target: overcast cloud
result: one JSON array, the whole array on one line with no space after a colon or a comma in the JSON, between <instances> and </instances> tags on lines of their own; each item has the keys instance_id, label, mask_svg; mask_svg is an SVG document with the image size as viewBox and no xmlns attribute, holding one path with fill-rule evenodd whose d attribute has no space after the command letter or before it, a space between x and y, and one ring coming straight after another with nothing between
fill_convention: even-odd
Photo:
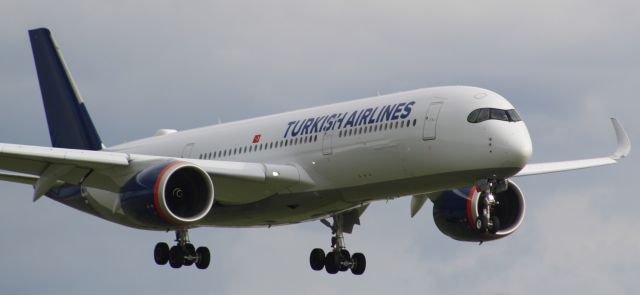
<instances>
[{"instance_id":1,"label":"overcast cloud","mask_svg":"<svg viewBox=\"0 0 640 295\"><path fill-rule=\"evenodd\" d=\"M103 140L108 146L152 134L159 128L184 129L251 117L404 90L441 85L474 85L494 90L512 101L526 121L534 143L534 162L606 155L613 150L615 140L608 117L618 117L636 144L639 133L637 88L640 83L640 4L632 1L449 1L445 3L420 1L189 1L4 1L0 5L0 142L50 145L27 33L33 27L49 27L62 50ZM207 228L192 230L190 239L213 250L213 266L208 270L160 268L153 263L152 250L155 242L173 240L173 233L137 231L100 220L46 199L32 204L30 187L0 182L1 201L0 214L0 290L7 294L112 294L116 292L166 294L391 294L413 293L428 294L636 294L640 272L640 201L635 192L638 159L633 155L618 165L576 172L515 179L527 195L527 215L521 229L510 237L481 245L453 241L439 232L433 223L429 204L413 219L409 219L409 198L373 203L347 242L350 250L366 252L369 266L363 276L314 272L308 266L308 252L315 247L329 248L330 232L318 222L260 230Z\"/></svg>"}]
</instances>

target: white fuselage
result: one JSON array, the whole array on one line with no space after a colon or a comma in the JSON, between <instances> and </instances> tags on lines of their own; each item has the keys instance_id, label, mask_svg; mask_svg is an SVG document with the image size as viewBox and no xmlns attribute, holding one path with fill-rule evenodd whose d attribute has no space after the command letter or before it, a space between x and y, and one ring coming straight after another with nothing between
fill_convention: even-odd
<instances>
[{"instance_id":1,"label":"white fuselage","mask_svg":"<svg viewBox=\"0 0 640 295\"><path fill-rule=\"evenodd\" d=\"M244 226L256 226L299 222L322 217L376 200L412 194L426 193L472 185L476 180L490 178L508 178L523 168L532 154L531 142L525 123L490 120L479 123L468 123L467 116L474 110L480 108L514 109L512 105L501 96L488 90L472 87L452 86L422 89L380 96L206 127L152 137L112 147L107 150L112 151L205 160L254 162L295 165L315 184L293 187L251 204L215 207L199 225Z\"/></svg>"}]
</instances>

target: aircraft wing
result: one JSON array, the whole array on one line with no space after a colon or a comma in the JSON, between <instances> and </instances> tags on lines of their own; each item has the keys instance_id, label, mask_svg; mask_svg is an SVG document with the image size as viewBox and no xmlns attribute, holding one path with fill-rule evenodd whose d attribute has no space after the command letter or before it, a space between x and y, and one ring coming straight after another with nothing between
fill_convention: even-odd
<instances>
[{"instance_id":1,"label":"aircraft wing","mask_svg":"<svg viewBox=\"0 0 640 295\"><path fill-rule=\"evenodd\" d=\"M237 204L254 201L267 191L272 193L299 184L311 184L311 180L299 168L292 165L262 163L218 161L175 158L113 152L82 150L46 147L9 144L0 144L0 169L8 172L0 172L0 181L7 181L26 184L35 185L34 199L37 199L52 188L66 183L79 185L90 172L112 171L119 169L132 173L145 168L146 164L175 160L189 162L199 166L211 176L216 187L216 199L224 203Z\"/></svg>"},{"instance_id":2,"label":"aircraft wing","mask_svg":"<svg viewBox=\"0 0 640 295\"><path fill-rule=\"evenodd\" d=\"M582 169L587 168L608 165L617 163L617 160L627 157L631 149L630 141L626 132L620 123L615 118L611 118L612 123L614 128L617 140L617 147L615 152L611 155L607 157L568 161L567 161L527 164L516 176L523 176L558 172Z\"/></svg>"}]
</instances>

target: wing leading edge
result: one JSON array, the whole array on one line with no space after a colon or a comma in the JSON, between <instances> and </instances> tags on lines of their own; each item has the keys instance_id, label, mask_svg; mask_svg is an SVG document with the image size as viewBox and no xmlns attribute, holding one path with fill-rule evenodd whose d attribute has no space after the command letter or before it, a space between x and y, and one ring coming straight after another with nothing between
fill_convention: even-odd
<instances>
[{"instance_id":1,"label":"wing leading edge","mask_svg":"<svg viewBox=\"0 0 640 295\"><path fill-rule=\"evenodd\" d=\"M607 157L568 161L527 164L516 176L524 176L568 171L614 164L619 160L628 156L631 149L631 144L627 133L617 119L611 117L611 119L617 140L617 146L615 152L611 155Z\"/></svg>"},{"instance_id":2,"label":"wing leading edge","mask_svg":"<svg viewBox=\"0 0 640 295\"><path fill-rule=\"evenodd\" d=\"M296 185L311 185L312 181L301 168L291 165L263 163L219 161L188 159L99 151L68 149L10 144L0 144L0 170L12 172L0 172L0 181L5 181L33 185L35 189L33 198L37 200L51 188L65 184L77 185L83 182L86 176L91 172L97 172L106 175L132 175L149 166L164 161L180 161L189 162L199 166L211 176L217 186L217 200L231 204L241 204L250 200L254 202L257 195L256 191L265 192L264 186L276 191L289 188ZM242 187L246 190L245 194L252 197L242 198L243 192L225 194L224 191L242 191ZM117 191L117 188L97 187L103 189Z\"/></svg>"}]
</instances>

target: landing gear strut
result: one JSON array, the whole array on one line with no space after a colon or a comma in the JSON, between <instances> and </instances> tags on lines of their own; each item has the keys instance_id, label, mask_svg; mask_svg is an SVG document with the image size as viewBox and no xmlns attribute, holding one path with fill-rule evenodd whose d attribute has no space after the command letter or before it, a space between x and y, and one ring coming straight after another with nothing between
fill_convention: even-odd
<instances>
[{"instance_id":1,"label":"landing gear strut","mask_svg":"<svg viewBox=\"0 0 640 295\"><path fill-rule=\"evenodd\" d=\"M154 260L159 265L164 265L168 262L172 268L179 268L183 266L189 266L195 264L198 269L205 269L209 266L211 257L209 249L205 247L200 247L196 249L194 245L190 243L188 236L188 230L176 230L176 245L170 248L167 244L163 242L157 243L154 249Z\"/></svg>"},{"instance_id":2,"label":"landing gear strut","mask_svg":"<svg viewBox=\"0 0 640 295\"><path fill-rule=\"evenodd\" d=\"M310 265L313 270L318 271L322 270L323 268L330 274L335 274L339 272L343 272L349 270L356 275L360 275L364 273L366 266L366 259L363 253L354 253L352 256L346 248L344 241L344 232L345 216L341 215L337 215L333 217L334 221L332 226L326 219L321 222L332 229L331 249L325 256L325 252L321 248L316 248L311 251L310 258ZM353 224L351 224L352 229Z\"/></svg>"},{"instance_id":3,"label":"landing gear strut","mask_svg":"<svg viewBox=\"0 0 640 295\"><path fill-rule=\"evenodd\" d=\"M497 232L500 227L500 221L496 213L499 203L495 198L494 194L501 192L507 189L508 183L503 180L499 181L491 179L478 182L477 186L480 191L479 202L479 215L475 222L476 227L479 231L488 232L494 234Z\"/></svg>"}]
</instances>

